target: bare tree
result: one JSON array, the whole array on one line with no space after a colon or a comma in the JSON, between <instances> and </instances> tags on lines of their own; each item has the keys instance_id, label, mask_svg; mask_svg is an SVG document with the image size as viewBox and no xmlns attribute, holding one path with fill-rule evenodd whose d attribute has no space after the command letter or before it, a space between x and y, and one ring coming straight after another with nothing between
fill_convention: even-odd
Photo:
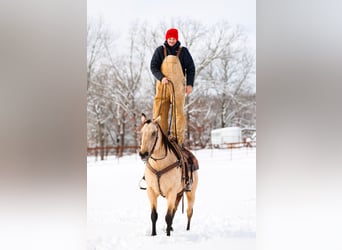
<instances>
[{"instance_id":1,"label":"bare tree","mask_svg":"<svg viewBox=\"0 0 342 250\"><path fill-rule=\"evenodd\" d=\"M204 135L206 139L211 129L217 127L216 121L221 120L220 127L224 127L247 107L251 104L239 99L239 95L244 93L255 81L253 77L254 57L245 45L245 36L239 27L232 27L226 22L219 22L208 29L199 26L198 30L204 32L197 35L198 41L194 41L190 39L193 46L192 51L196 65L196 78L194 92L188 99L186 107L188 118L188 140L192 134L196 134L198 129L197 123L199 119L207 123ZM202 141L198 138L197 141Z\"/></svg>"},{"instance_id":2,"label":"bare tree","mask_svg":"<svg viewBox=\"0 0 342 250\"><path fill-rule=\"evenodd\" d=\"M100 67L100 64L104 61L106 57L105 48L112 45L114 41L112 34L110 33L102 19L98 19L100 20L96 23L90 21L87 26L87 91L89 88L92 80L96 70Z\"/></svg>"},{"instance_id":3,"label":"bare tree","mask_svg":"<svg viewBox=\"0 0 342 250\"><path fill-rule=\"evenodd\" d=\"M250 85L252 82L254 74L254 57L249 54L245 51L241 51L239 47L238 49L230 50L226 51L220 59L216 63L215 61L214 71L210 73L215 80L215 90L217 94L217 101L219 104L219 109L217 113L220 114L220 127L225 127L229 125L243 126L240 119L241 113L247 107L255 103L242 98L250 89Z\"/></svg>"},{"instance_id":4,"label":"bare tree","mask_svg":"<svg viewBox=\"0 0 342 250\"><path fill-rule=\"evenodd\" d=\"M106 143L107 132L105 128L105 122L108 115L106 106L107 101L106 97L106 82L107 78L105 68L102 66L106 60L106 55L105 50L106 46L112 45L114 41L111 34L106 28L104 23L101 18L97 23L89 22L87 29L87 103L87 123L88 145L95 146L104 147ZM101 159L103 161L105 152L101 149L100 153Z\"/></svg>"},{"instance_id":5,"label":"bare tree","mask_svg":"<svg viewBox=\"0 0 342 250\"><path fill-rule=\"evenodd\" d=\"M142 33L145 32L145 27L136 28L137 26L133 25L135 28L132 28L129 34L129 42L128 53L125 53L119 57L117 52L115 59L109 47L106 48L110 60L109 67L109 72L110 82L108 90L112 100L110 109L113 117L117 124L115 125L119 128L120 140L119 138L121 149L125 144L126 136L131 136L132 145L138 146L137 133L138 120L140 117L138 107L140 107L138 98L139 96L139 92L142 86L143 78L145 71L145 56L146 50L136 38ZM126 134L126 129L128 125L130 133ZM122 156L122 150L119 155Z\"/></svg>"},{"instance_id":6,"label":"bare tree","mask_svg":"<svg viewBox=\"0 0 342 250\"><path fill-rule=\"evenodd\" d=\"M88 27L88 127L88 145L104 145L110 143L121 146L132 145L138 145L137 131L138 121L142 111L148 114L152 114L152 106L155 88L155 80L150 70L150 61L155 48L161 45L165 40L164 33L170 27L177 27L180 32L182 45L189 49L195 62L196 68L195 84L193 93L186 98L186 111L188 118L187 139L200 147L204 147L210 141L210 131L214 128L234 125L251 126L255 123L255 94L253 86L255 85L255 60L253 52L246 47L244 32L237 27L232 27L226 22L220 22L208 27L197 21L179 18L171 20L171 23L161 22L155 27L149 25L145 22L135 22L129 32L124 46L115 47L113 38L103 24ZM122 155L122 149L117 155Z\"/></svg>"}]
</instances>

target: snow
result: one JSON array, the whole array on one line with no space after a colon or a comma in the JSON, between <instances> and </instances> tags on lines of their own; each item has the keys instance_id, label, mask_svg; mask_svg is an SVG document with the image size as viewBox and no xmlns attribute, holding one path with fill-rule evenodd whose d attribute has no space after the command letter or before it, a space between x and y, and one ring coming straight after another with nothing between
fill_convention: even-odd
<instances>
[{"instance_id":1,"label":"snow","mask_svg":"<svg viewBox=\"0 0 342 250\"><path fill-rule=\"evenodd\" d=\"M139 189L138 184L144 172L144 164L136 154L120 158L110 157L103 161L97 161L92 157L88 157L87 178L87 220L88 250L137 249L145 250L149 249L208 249L215 246L215 250L224 249L239 250L248 249L256 249L256 148L242 148L238 149L207 149L192 151L199 160L199 185L197 191L190 231L186 230L187 217L185 210L183 215L181 202L173 222L173 230L170 237L166 236L166 225L165 220L166 200L159 196L158 205L157 236L151 236L150 208L148 199L145 191ZM186 211L186 199L184 199L184 206Z\"/></svg>"}]
</instances>

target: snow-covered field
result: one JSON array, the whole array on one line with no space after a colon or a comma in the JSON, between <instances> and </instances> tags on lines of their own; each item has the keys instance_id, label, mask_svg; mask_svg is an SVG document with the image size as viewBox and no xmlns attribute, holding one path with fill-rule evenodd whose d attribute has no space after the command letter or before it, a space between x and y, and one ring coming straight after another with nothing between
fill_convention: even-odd
<instances>
[{"instance_id":1,"label":"snow-covered field","mask_svg":"<svg viewBox=\"0 0 342 250\"><path fill-rule=\"evenodd\" d=\"M186 213L182 214L181 202L179 206L173 222L174 230L168 238L165 233L166 225L165 221L166 201L162 196L158 200L158 207L157 236L151 237L151 226L149 202L145 191L139 189L138 184L144 172L144 164L136 154L120 158L110 157L104 161L95 161L93 157L88 157L87 188L88 250L137 249L145 250L158 249L209 249L214 246L216 250L221 249L240 250L245 249L251 250L256 248L256 148L242 148L231 151L227 149L203 150L193 151L199 161L199 182L190 231L186 231L187 218ZM185 209L187 204L185 198Z\"/></svg>"}]
</instances>

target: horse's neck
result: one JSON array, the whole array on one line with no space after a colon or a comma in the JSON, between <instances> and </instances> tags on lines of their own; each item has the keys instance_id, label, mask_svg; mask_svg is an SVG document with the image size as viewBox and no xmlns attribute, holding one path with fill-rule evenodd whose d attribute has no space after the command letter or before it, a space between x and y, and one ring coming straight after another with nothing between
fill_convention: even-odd
<instances>
[{"instance_id":1,"label":"horse's neck","mask_svg":"<svg viewBox=\"0 0 342 250\"><path fill-rule=\"evenodd\" d=\"M177 158L169 147L167 147L167 151L165 151L165 146L163 143L162 136L163 135L159 134L159 137L153 153L151 156L153 160L151 161L155 163L153 165L157 168L164 168L168 165L172 164L173 163L177 160ZM161 131L158 132L161 133Z\"/></svg>"},{"instance_id":2,"label":"horse's neck","mask_svg":"<svg viewBox=\"0 0 342 250\"><path fill-rule=\"evenodd\" d=\"M165 151L165 146L163 144L162 136L161 131L159 131L158 140L155 146L153 154L151 156L156 159L159 159L164 157L169 153Z\"/></svg>"},{"instance_id":3,"label":"horse's neck","mask_svg":"<svg viewBox=\"0 0 342 250\"><path fill-rule=\"evenodd\" d=\"M167 153L166 154L164 146L158 146L160 147L156 147L152 155L151 156L156 159L159 159L164 157Z\"/></svg>"}]
</instances>

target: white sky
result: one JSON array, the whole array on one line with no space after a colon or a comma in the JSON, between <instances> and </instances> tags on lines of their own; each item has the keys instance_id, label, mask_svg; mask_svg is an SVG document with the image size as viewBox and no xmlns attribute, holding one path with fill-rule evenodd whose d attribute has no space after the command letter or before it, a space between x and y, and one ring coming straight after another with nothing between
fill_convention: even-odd
<instances>
[{"instance_id":1,"label":"white sky","mask_svg":"<svg viewBox=\"0 0 342 250\"><path fill-rule=\"evenodd\" d=\"M128 28L132 22L138 19L142 21L147 21L152 24L158 23L165 18L169 20L179 17L186 17L200 21L204 24L212 24L220 20L226 20L233 25L239 24L248 33L251 42L255 44L256 30L256 0L210 0L206 1L202 0L174 0L170 1L144 0L125 0L119 1L111 0L87 0L87 14L88 18L96 18L101 16L106 23L110 24L114 31L123 31Z\"/></svg>"}]
</instances>

